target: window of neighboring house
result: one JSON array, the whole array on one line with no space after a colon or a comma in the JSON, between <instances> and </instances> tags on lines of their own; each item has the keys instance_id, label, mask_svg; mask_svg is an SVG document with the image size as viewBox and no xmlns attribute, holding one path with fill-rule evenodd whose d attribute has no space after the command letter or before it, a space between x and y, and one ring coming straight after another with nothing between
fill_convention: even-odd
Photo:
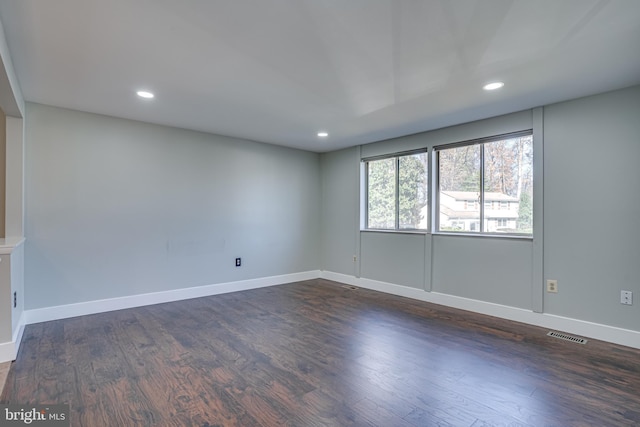
<instances>
[{"instance_id":1,"label":"window of neighboring house","mask_svg":"<svg viewBox=\"0 0 640 427\"><path fill-rule=\"evenodd\" d=\"M533 225L533 141L531 130L498 137L434 148L437 164L436 177L438 196L436 207L437 231L448 232L460 231L454 224L453 218L461 217L460 207L465 206L463 215L471 221L470 230L477 233L488 233L532 235ZM500 227L497 231L485 215L485 210L492 207L510 211L507 215L515 215L512 219L500 219L496 221Z\"/></svg>"},{"instance_id":2,"label":"window of neighboring house","mask_svg":"<svg viewBox=\"0 0 640 427\"><path fill-rule=\"evenodd\" d=\"M418 152L403 153L394 156L362 160L365 167L366 209L365 229L391 230L428 230L428 157L425 149Z\"/></svg>"},{"instance_id":3,"label":"window of neighboring house","mask_svg":"<svg viewBox=\"0 0 640 427\"><path fill-rule=\"evenodd\" d=\"M472 210L476 210L477 208L477 202L473 200L466 200L465 203L465 209Z\"/></svg>"}]
</instances>

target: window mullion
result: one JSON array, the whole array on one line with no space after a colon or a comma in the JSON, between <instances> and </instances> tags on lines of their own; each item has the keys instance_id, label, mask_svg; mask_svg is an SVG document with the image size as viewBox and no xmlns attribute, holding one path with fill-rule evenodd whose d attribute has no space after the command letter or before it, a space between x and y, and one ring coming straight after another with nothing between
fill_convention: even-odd
<instances>
[{"instance_id":1,"label":"window mullion","mask_svg":"<svg viewBox=\"0 0 640 427\"><path fill-rule=\"evenodd\" d=\"M400 171L400 157L396 157L396 172L395 176L396 180L395 208L395 229L398 230L400 229L400 222L399 218L400 212L400 204L399 200L400 192L400 177L399 179Z\"/></svg>"},{"instance_id":2,"label":"window mullion","mask_svg":"<svg viewBox=\"0 0 640 427\"><path fill-rule=\"evenodd\" d=\"M480 205L479 210L480 208L480 233L484 233L484 222L485 224L484 217L485 214L484 209L485 190L484 179L484 154L485 144L480 144L480 202L479 200Z\"/></svg>"},{"instance_id":3,"label":"window mullion","mask_svg":"<svg viewBox=\"0 0 640 427\"><path fill-rule=\"evenodd\" d=\"M431 176L435 178L435 182L430 189L430 203L432 203L431 209L430 211L432 215L431 222L432 228L432 232L436 231L440 231L440 190L440 151L432 150Z\"/></svg>"},{"instance_id":4,"label":"window mullion","mask_svg":"<svg viewBox=\"0 0 640 427\"><path fill-rule=\"evenodd\" d=\"M365 162L365 173L364 177L365 183L364 187L365 197L364 212L365 210L365 228L369 228L369 190L369 162Z\"/></svg>"}]
</instances>

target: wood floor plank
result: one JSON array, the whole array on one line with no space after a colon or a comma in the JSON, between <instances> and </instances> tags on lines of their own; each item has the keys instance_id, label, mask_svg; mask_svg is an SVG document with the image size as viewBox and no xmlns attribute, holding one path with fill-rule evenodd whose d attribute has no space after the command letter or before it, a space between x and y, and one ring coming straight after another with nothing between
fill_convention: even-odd
<instances>
[{"instance_id":1,"label":"wood floor plank","mask_svg":"<svg viewBox=\"0 0 640 427\"><path fill-rule=\"evenodd\" d=\"M324 279L302 282L26 326L18 358L11 366L0 403L70 403L72 426L306 426L563 426L640 426L640 351L592 340L585 346L549 338L540 328L363 289L351 290Z\"/></svg>"}]
</instances>

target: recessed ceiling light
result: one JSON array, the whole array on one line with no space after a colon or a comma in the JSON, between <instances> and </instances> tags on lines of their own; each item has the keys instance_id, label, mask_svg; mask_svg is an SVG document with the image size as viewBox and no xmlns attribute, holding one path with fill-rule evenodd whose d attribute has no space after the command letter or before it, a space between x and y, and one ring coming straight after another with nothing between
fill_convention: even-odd
<instances>
[{"instance_id":1,"label":"recessed ceiling light","mask_svg":"<svg viewBox=\"0 0 640 427\"><path fill-rule=\"evenodd\" d=\"M321 138L328 137L329 134L326 132L318 132L317 135L319 137L323 137Z\"/></svg>"},{"instance_id":2,"label":"recessed ceiling light","mask_svg":"<svg viewBox=\"0 0 640 427\"><path fill-rule=\"evenodd\" d=\"M154 94L150 92L141 90L136 92L138 96L142 98L149 99L154 98Z\"/></svg>"},{"instance_id":3,"label":"recessed ceiling light","mask_svg":"<svg viewBox=\"0 0 640 427\"><path fill-rule=\"evenodd\" d=\"M483 86L483 89L489 91L498 89L503 87L505 83L501 82L492 82Z\"/></svg>"}]
</instances>

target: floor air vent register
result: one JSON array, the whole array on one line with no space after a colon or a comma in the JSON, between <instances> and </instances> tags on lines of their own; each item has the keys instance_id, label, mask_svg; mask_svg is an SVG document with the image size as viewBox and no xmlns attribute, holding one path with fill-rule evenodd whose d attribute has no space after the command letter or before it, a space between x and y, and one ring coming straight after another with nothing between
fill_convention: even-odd
<instances>
[{"instance_id":1,"label":"floor air vent register","mask_svg":"<svg viewBox=\"0 0 640 427\"><path fill-rule=\"evenodd\" d=\"M573 336L559 332L553 331L551 331L547 333L547 335L552 337L568 341L580 344L586 344L587 340L583 338Z\"/></svg>"}]
</instances>

